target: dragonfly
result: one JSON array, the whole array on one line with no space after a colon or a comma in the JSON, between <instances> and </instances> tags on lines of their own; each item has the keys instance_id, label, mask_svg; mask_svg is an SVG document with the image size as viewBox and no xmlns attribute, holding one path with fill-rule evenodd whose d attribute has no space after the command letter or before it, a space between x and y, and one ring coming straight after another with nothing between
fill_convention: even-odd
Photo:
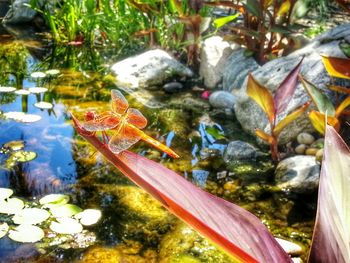
<instances>
[{"instance_id":1,"label":"dragonfly","mask_svg":"<svg viewBox=\"0 0 350 263\"><path fill-rule=\"evenodd\" d=\"M174 158L178 158L180 156L171 149L145 133L141 130L147 126L147 120L139 110L134 108L129 108L128 102L122 93L118 90L113 89L111 92L111 111L108 111L97 114L93 112L87 112L85 115L85 122L82 123L82 127L89 132L102 132L102 135L108 143L108 147L113 153L118 154L129 148L140 140L142 140L165 153ZM110 140L106 134L106 133L110 129L113 133Z\"/></svg>"}]
</instances>

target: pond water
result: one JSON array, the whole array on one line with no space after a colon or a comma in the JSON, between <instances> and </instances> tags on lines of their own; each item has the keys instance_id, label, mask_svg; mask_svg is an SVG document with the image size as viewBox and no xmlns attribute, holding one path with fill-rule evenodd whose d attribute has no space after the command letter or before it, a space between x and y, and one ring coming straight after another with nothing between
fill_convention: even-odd
<instances>
[{"instance_id":1,"label":"pond water","mask_svg":"<svg viewBox=\"0 0 350 263\"><path fill-rule=\"evenodd\" d=\"M246 136L235 122L232 113L218 110L211 110L207 100L201 98L202 89L195 83L188 84L189 88L175 94L169 94L162 91L130 91L114 85L113 78L108 71L108 66L117 59L114 51L107 48L95 50L80 46L51 47L45 40L19 37L15 37L3 30L0 39L0 86L28 90L34 87L46 87L46 92L23 95L12 92L0 92L0 110L2 114L0 121L0 143L3 147L0 156L0 186L13 189L14 195L29 203L51 193L62 193L70 196L70 202L84 209L93 208L102 210L102 219L95 225L87 228L83 235L66 236L52 235L47 229L45 238L40 242L33 244L15 242L5 236L0 240L0 262L7 262L226 262L230 262L227 257L165 210L154 200L137 187L106 161L74 131L70 117L70 111L82 120L86 111L102 112L109 109L110 90L117 88L125 94L131 107L139 109L146 117L149 123L144 132L173 148L182 158L175 160L141 142L136 144L131 150L158 162L179 173L198 186L214 194L241 205L259 216L275 235L298 242L307 250L310 241L315 211L315 196L296 196L275 191L272 183L273 166L266 157L247 163L224 163L223 153L229 140L239 139L252 142L252 138ZM7 149L5 144L13 141L24 142L24 151L35 153L35 159L22 162L11 159L14 150ZM3 117L10 112L19 112L41 117L38 121L27 123L20 121L21 117L9 118ZM39 78L31 73L44 71L58 69L60 73ZM38 102L47 102L48 109L38 109Z\"/></svg>"}]
</instances>

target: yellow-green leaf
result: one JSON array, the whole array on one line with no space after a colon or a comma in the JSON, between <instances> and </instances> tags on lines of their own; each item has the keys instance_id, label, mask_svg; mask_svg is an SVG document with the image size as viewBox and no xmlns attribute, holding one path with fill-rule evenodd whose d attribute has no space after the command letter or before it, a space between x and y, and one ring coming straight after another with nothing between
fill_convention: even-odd
<instances>
[{"instance_id":1,"label":"yellow-green leaf","mask_svg":"<svg viewBox=\"0 0 350 263\"><path fill-rule=\"evenodd\" d=\"M300 115L304 113L310 104L310 102L307 102L302 106L288 115L282 120L280 121L274 129L274 133L277 137L283 129L290 123L300 116Z\"/></svg>"},{"instance_id":2,"label":"yellow-green leaf","mask_svg":"<svg viewBox=\"0 0 350 263\"><path fill-rule=\"evenodd\" d=\"M341 58L329 57L322 56L322 60L325 67L328 73L333 77L341 78L350 79L350 59Z\"/></svg>"},{"instance_id":3,"label":"yellow-green leaf","mask_svg":"<svg viewBox=\"0 0 350 263\"><path fill-rule=\"evenodd\" d=\"M290 0L287 0L283 2L279 9L277 13L277 16L282 16L288 13L290 9L291 5L291 4Z\"/></svg>"},{"instance_id":4,"label":"yellow-green leaf","mask_svg":"<svg viewBox=\"0 0 350 263\"><path fill-rule=\"evenodd\" d=\"M248 96L252 98L263 110L267 116L269 120L270 123L273 123L275 118L275 112L274 101L272 96L268 89L261 85L255 80L251 74L250 73L248 77L247 92Z\"/></svg>"},{"instance_id":5,"label":"yellow-green leaf","mask_svg":"<svg viewBox=\"0 0 350 263\"><path fill-rule=\"evenodd\" d=\"M269 143L269 144L273 144L275 141L275 139L270 135L269 135L261 130L260 129L256 129L255 131L256 135L262 139L263 140Z\"/></svg>"},{"instance_id":6,"label":"yellow-green leaf","mask_svg":"<svg viewBox=\"0 0 350 263\"><path fill-rule=\"evenodd\" d=\"M349 96L344 100L343 100L337 108L335 114L336 118L337 117L350 105L350 96Z\"/></svg>"},{"instance_id":7,"label":"yellow-green leaf","mask_svg":"<svg viewBox=\"0 0 350 263\"><path fill-rule=\"evenodd\" d=\"M239 13L232 15L219 18L218 18L213 21L213 23L216 28L220 28L230 22L234 20L240 16L240 13Z\"/></svg>"},{"instance_id":8,"label":"yellow-green leaf","mask_svg":"<svg viewBox=\"0 0 350 263\"><path fill-rule=\"evenodd\" d=\"M309 115L309 118L312 124L316 130L322 134L326 133L325 132L325 127L326 121L325 123L326 115L320 112L316 111L311 111ZM327 117L327 124L331 125L332 126L338 131L340 127L340 124L338 119L334 117L328 116Z\"/></svg>"}]
</instances>

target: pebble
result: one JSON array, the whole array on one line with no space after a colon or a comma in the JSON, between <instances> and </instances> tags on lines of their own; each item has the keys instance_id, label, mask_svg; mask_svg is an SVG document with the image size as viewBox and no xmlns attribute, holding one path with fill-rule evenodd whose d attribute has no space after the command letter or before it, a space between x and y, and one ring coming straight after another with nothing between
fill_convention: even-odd
<instances>
[{"instance_id":1,"label":"pebble","mask_svg":"<svg viewBox=\"0 0 350 263\"><path fill-rule=\"evenodd\" d=\"M315 158L316 156L316 161L317 161L321 162L323 158L324 149L323 151L323 149L319 149L316 153Z\"/></svg>"},{"instance_id":2,"label":"pebble","mask_svg":"<svg viewBox=\"0 0 350 263\"><path fill-rule=\"evenodd\" d=\"M306 149L306 145L304 144L299 144L295 149L295 153L300 154L300 155L304 154Z\"/></svg>"},{"instance_id":3,"label":"pebble","mask_svg":"<svg viewBox=\"0 0 350 263\"><path fill-rule=\"evenodd\" d=\"M315 148L319 148L319 149L324 147L324 138L320 138L318 139L311 144L311 147Z\"/></svg>"},{"instance_id":4,"label":"pebble","mask_svg":"<svg viewBox=\"0 0 350 263\"><path fill-rule=\"evenodd\" d=\"M304 132L302 133L301 133L297 136L297 140L299 144L302 144L311 145L315 140L314 136L308 133Z\"/></svg>"},{"instance_id":5,"label":"pebble","mask_svg":"<svg viewBox=\"0 0 350 263\"><path fill-rule=\"evenodd\" d=\"M310 155L315 156L319 149L317 148L310 148L306 149L305 153L306 155Z\"/></svg>"},{"instance_id":6,"label":"pebble","mask_svg":"<svg viewBox=\"0 0 350 263\"><path fill-rule=\"evenodd\" d=\"M174 93L178 92L183 89L183 84L179 82L168 82L170 83L166 83L163 87L164 90L169 93Z\"/></svg>"}]
</instances>

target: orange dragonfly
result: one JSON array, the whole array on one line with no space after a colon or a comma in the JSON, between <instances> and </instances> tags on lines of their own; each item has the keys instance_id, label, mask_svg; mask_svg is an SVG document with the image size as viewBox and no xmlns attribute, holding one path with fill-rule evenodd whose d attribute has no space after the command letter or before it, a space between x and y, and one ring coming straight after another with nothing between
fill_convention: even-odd
<instances>
[{"instance_id":1,"label":"orange dragonfly","mask_svg":"<svg viewBox=\"0 0 350 263\"><path fill-rule=\"evenodd\" d=\"M108 140L108 147L113 153L118 154L130 147L140 140L144 141L156 148L175 158L179 157L173 150L144 133L141 129L145 128L147 124L147 120L140 111L134 108L129 108L129 105L126 99L120 91L112 89L111 92L112 99L111 104L112 111L107 111L97 115L92 112L87 112L85 116L85 121L82 125L83 128L88 131L93 132L101 131L105 135L106 130L112 130L114 133L110 140Z\"/></svg>"}]
</instances>

